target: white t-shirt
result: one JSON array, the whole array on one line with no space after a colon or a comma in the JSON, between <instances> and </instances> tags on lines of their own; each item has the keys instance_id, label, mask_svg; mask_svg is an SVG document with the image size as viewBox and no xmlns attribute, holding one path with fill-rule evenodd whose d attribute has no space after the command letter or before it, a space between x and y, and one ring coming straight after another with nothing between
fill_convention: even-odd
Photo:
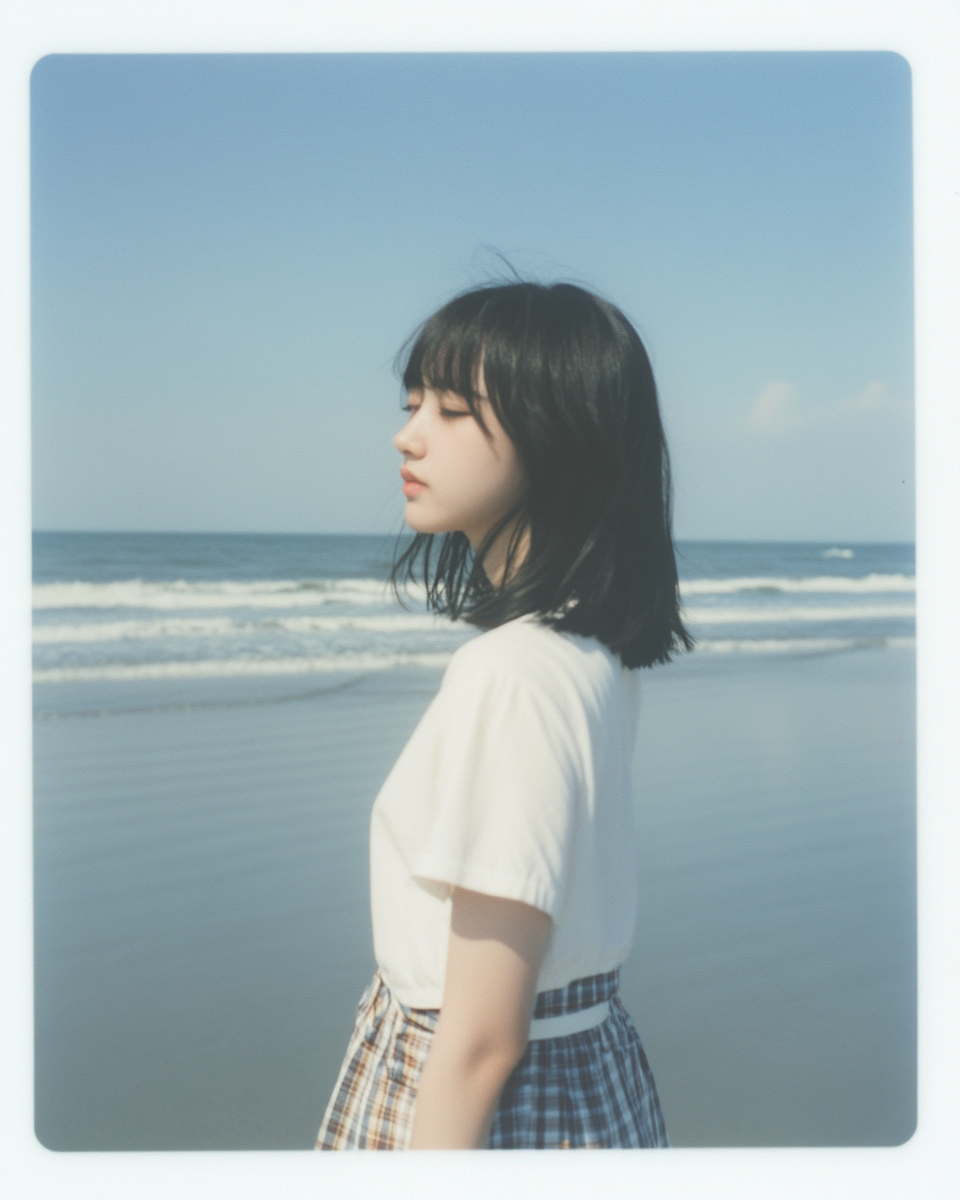
<instances>
[{"instance_id":1,"label":"white t-shirt","mask_svg":"<svg viewBox=\"0 0 960 1200\"><path fill-rule=\"evenodd\" d=\"M631 944L637 904L636 858L630 776L638 712L638 671L625 669L616 655L594 638L557 633L530 615L511 621L464 644L454 653L438 692L389 775L374 804L371 823L371 890L375 956L386 984L403 1005L420 1008L441 1007L449 930L452 885L524 902L549 914L553 923L536 990L562 987L574 979L608 971L622 964Z\"/></svg>"}]
</instances>

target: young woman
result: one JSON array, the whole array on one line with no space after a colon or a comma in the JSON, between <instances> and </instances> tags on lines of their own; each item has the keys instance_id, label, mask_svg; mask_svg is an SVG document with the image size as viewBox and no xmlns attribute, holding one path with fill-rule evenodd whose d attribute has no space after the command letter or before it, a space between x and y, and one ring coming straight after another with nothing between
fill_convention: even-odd
<instances>
[{"instance_id":1,"label":"young woman","mask_svg":"<svg viewBox=\"0 0 960 1200\"><path fill-rule=\"evenodd\" d=\"M426 322L410 348L403 376L410 418L393 441L401 453L405 519L418 535L394 565L394 582L423 575L431 608L486 631L456 650L431 704L377 797L371 823L371 894L377 974L359 1004L356 1026L318 1137L319 1149L626 1147L668 1145L656 1088L635 1028L617 996L618 973L631 945L637 896L630 776L637 712L637 668L668 660L672 651L692 644L679 617L677 576L671 537L668 461L652 372L639 336L617 308L576 286L517 283L482 288L457 297Z\"/></svg>"}]
</instances>

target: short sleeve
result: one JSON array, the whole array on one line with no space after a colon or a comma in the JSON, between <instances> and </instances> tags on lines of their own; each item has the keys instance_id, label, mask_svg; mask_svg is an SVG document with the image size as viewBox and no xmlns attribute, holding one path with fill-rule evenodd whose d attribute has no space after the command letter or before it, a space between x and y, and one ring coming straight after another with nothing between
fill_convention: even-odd
<instances>
[{"instance_id":1,"label":"short sleeve","mask_svg":"<svg viewBox=\"0 0 960 1200\"><path fill-rule=\"evenodd\" d=\"M495 667L466 673L443 688L437 698L442 707L442 732L429 785L434 789L431 825L411 873L429 887L431 881L521 901L553 915L561 898L583 780L569 718L558 699L508 669Z\"/></svg>"}]
</instances>

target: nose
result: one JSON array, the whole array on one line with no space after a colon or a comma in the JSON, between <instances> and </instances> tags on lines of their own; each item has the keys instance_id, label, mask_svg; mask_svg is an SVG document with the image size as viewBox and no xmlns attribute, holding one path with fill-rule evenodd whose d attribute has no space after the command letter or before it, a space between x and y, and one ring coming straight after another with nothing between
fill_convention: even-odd
<instances>
[{"instance_id":1,"label":"nose","mask_svg":"<svg viewBox=\"0 0 960 1200\"><path fill-rule=\"evenodd\" d=\"M422 438L417 434L416 414L406 422L392 439L395 448L403 454L419 458L423 452Z\"/></svg>"}]
</instances>

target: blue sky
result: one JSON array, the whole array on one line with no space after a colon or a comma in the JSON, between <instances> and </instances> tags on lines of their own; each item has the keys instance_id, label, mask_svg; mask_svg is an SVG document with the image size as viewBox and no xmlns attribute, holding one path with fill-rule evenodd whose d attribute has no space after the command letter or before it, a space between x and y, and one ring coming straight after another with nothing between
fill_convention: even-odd
<instances>
[{"instance_id":1,"label":"blue sky","mask_svg":"<svg viewBox=\"0 0 960 1200\"><path fill-rule=\"evenodd\" d=\"M402 418L392 356L416 324L453 293L498 271L495 247L526 275L577 280L614 300L634 319L652 355L674 460L679 537L910 541L913 531L910 77L906 62L891 53L54 56L36 66L32 85L35 525L44 528L380 532L396 529L402 506L392 435Z\"/></svg>"}]
</instances>

